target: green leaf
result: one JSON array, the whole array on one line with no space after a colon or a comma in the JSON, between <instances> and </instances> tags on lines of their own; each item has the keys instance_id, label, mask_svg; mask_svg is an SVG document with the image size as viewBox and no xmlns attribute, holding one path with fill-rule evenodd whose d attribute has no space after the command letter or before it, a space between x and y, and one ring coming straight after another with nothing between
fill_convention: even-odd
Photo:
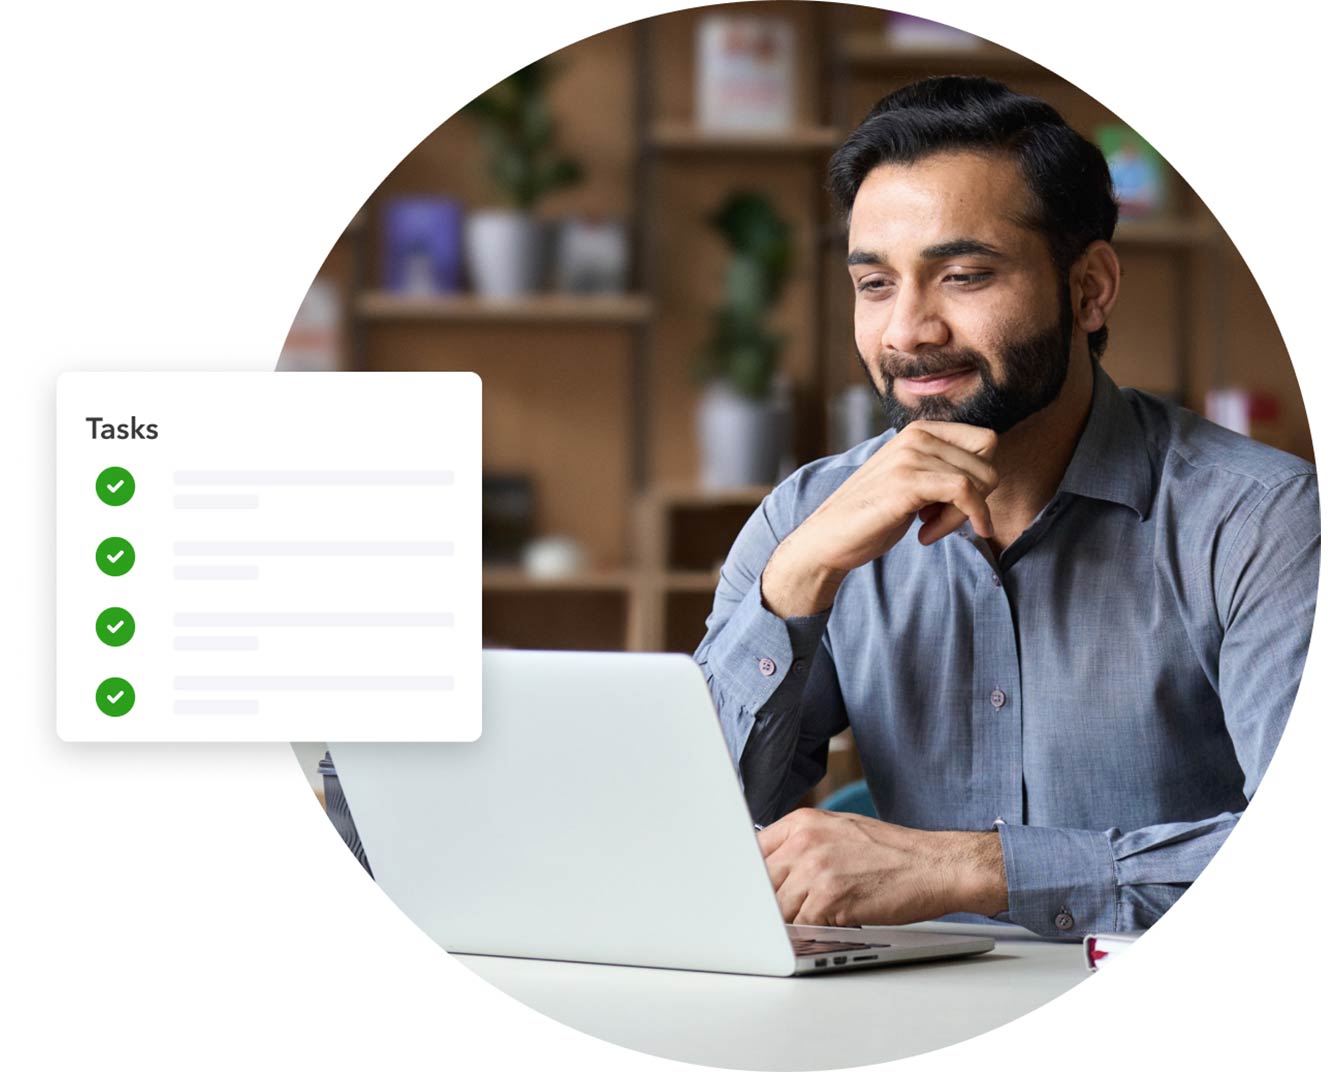
<instances>
[{"instance_id":1,"label":"green leaf","mask_svg":"<svg viewBox=\"0 0 1340 1072\"><path fill-rule=\"evenodd\" d=\"M789 274L791 263L791 229L761 193L737 190L727 197L709 220L733 251L724 272L724 303L712 313L712 335L696 362L698 374L705 379L725 380L738 392L750 398L767 398L784 340L767 328L768 311L778 298Z\"/></svg>"}]
</instances>

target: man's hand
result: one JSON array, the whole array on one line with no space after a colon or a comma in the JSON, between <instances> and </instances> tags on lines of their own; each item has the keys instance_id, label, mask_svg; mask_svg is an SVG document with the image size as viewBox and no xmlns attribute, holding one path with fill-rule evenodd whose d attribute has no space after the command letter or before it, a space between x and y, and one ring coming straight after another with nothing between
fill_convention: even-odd
<instances>
[{"instance_id":1,"label":"man's hand","mask_svg":"<svg viewBox=\"0 0 1340 1072\"><path fill-rule=\"evenodd\" d=\"M792 923L838 926L901 924L936 918L951 912L970 912L994 917L1009 906L999 835L993 833L918 831L858 815L800 808L760 831L757 836L784 919Z\"/></svg>"},{"instance_id":2,"label":"man's hand","mask_svg":"<svg viewBox=\"0 0 1340 1072\"><path fill-rule=\"evenodd\" d=\"M878 450L776 548L764 571L762 581L763 602L776 615L783 618L816 613L830 606L845 575L885 553L904 536L916 515L923 520L919 541L927 546L958 528L966 517L981 538L994 535L986 498L995 488L999 477L991 462L998 438L990 429L950 422L914 421Z\"/></svg>"}]
</instances>

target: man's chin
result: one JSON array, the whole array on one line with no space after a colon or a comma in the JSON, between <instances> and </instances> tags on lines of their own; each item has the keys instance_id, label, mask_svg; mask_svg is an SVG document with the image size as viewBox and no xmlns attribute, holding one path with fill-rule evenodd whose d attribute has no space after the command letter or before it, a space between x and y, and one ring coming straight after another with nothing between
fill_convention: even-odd
<instances>
[{"instance_id":1,"label":"man's chin","mask_svg":"<svg viewBox=\"0 0 1340 1072\"><path fill-rule=\"evenodd\" d=\"M905 403L894 394L892 401L887 397L882 398L883 408L891 424L900 429L909 423L920 420L974 424L975 420L977 395L972 395L965 399L952 398L942 395L917 397L911 404Z\"/></svg>"}]
</instances>

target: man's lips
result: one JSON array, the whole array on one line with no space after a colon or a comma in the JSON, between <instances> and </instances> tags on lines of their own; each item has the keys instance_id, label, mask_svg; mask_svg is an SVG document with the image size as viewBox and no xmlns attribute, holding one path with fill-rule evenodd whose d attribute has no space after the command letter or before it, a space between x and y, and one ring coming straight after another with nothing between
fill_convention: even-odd
<instances>
[{"instance_id":1,"label":"man's lips","mask_svg":"<svg viewBox=\"0 0 1340 1072\"><path fill-rule=\"evenodd\" d=\"M934 374L926 377L914 378L899 377L896 382L912 395L928 395L940 393L964 381L967 377L976 373L976 369L970 365L958 369Z\"/></svg>"}]
</instances>

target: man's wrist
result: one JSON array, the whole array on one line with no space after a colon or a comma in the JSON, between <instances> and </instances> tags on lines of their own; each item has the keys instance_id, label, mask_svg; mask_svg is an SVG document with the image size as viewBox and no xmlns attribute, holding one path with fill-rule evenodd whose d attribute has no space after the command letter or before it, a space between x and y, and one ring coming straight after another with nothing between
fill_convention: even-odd
<instances>
[{"instance_id":1,"label":"man's wrist","mask_svg":"<svg viewBox=\"0 0 1340 1072\"><path fill-rule=\"evenodd\" d=\"M960 861L961 867L958 889L960 904L953 910L993 917L1007 910L1009 906L1007 881L1002 848L998 832L992 831L983 833L967 833L960 835L963 839Z\"/></svg>"},{"instance_id":2,"label":"man's wrist","mask_svg":"<svg viewBox=\"0 0 1340 1072\"><path fill-rule=\"evenodd\" d=\"M847 574L807 562L797 550L797 546L789 536L774 551L763 571L760 589L764 605L772 614L783 619L813 615L829 609L835 600L837 591Z\"/></svg>"}]
</instances>

